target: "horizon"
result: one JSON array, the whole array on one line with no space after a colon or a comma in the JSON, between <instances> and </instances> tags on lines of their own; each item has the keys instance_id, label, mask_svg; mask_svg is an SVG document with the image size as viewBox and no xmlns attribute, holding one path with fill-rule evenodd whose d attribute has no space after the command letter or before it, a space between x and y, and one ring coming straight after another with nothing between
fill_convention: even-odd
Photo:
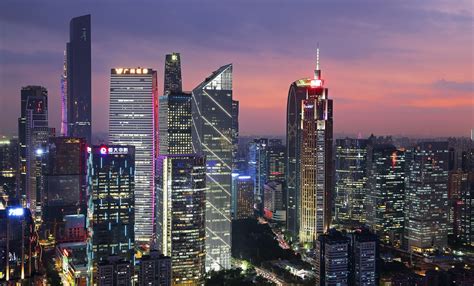
<instances>
[{"instance_id":1,"label":"horizon","mask_svg":"<svg viewBox=\"0 0 474 286\"><path fill-rule=\"evenodd\" d=\"M234 66L233 97L240 102L239 122L241 135L285 136L286 104L289 86L295 80L311 76L314 71L317 42L321 50L321 64L322 74L334 103L335 134L394 135L423 138L470 136L474 120L473 41L465 35L473 32L469 1L454 8L440 0L429 4L401 2L381 4L370 1L359 2L343 1L345 6L335 7L326 2L311 3L304 1L297 7L285 2L280 3L283 7L276 8L263 1L250 6L250 2L231 3L227 5L206 1L202 4L191 2L169 3L155 3L143 2L139 8L123 1L118 4L89 2L85 5L48 1L44 3L12 2L1 2L0 80L2 101L7 103L0 106L0 134L13 135L17 132L21 86L42 85L48 89L50 125L60 130L60 78L63 61L63 52L68 38L70 18L91 13L92 25L92 68L93 134L107 133L110 69L117 66L146 66L158 71L158 91L162 95L164 62L165 53L181 52L184 90L191 90L220 66L230 63ZM320 12L315 19L305 17L312 8ZM303 15L297 19L288 16L292 11ZM312 35L308 38L306 30L300 27L311 27ZM280 17L281 21L273 23L271 15ZM201 13L204 17L188 17L192 13ZM142 16L136 18L123 17L130 14ZM142 44L137 52L137 42ZM212 34L207 40L205 34Z\"/></svg>"}]
</instances>

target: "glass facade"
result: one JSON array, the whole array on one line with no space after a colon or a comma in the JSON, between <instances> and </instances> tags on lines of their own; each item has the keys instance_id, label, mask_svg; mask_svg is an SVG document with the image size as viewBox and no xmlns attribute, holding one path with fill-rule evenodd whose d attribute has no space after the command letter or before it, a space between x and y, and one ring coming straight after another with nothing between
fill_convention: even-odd
<instances>
[{"instance_id":1,"label":"glass facade","mask_svg":"<svg viewBox=\"0 0 474 286\"><path fill-rule=\"evenodd\" d=\"M182 92L182 85L181 68L180 53L172 53L166 55L165 59L164 82L164 95L172 93L178 93Z\"/></svg>"},{"instance_id":2,"label":"glass facade","mask_svg":"<svg viewBox=\"0 0 474 286\"><path fill-rule=\"evenodd\" d=\"M206 155L207 192L206 197L206 270L213 269L217 270L230 268L231 244L231 183L233 143L232 126L234 120L232 116L232 65L228 64L217 70L193 90L193 101L192 105L193 121L193 149L196 153Z\"/></svg>"},{"instance_id":3,"label":"glass facade","mask_svg":"<svg viewBox=\"0 0 474 286\"><path fill-rule=\"evenodd\" d=\"M109 143L117 145L130 145L135 146L135 162L136 166L135 181L135 238L137 242L147 244L151 241L154 230L153 219L155 214L154 203L154 166L156 154L156 136L158 103L156 70L142 68L117 68L111 70L109 122Z\"/></svg>"},{"instance_id":4,"label":"glass facade","mask_svg":"<svg viewBox=\"0 0 474 286\"><path fill-rule=\"evenodd\" d=\"M256 202L263 202L263 198L264 186L268 179L268 162L269 164L268 155L268 139L264 138L259 138L261 139L256 139L252 142L249 143L248 160L248 171L249 175L253 178L254 182L254 194Z\"/></svg>"}]
</instances>

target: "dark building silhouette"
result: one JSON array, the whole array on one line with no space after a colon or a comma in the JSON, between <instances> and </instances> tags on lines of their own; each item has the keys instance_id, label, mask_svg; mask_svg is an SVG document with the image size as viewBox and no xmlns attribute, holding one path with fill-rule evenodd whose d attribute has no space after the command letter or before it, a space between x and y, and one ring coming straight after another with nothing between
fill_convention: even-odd
<instances>
[{"instance_id":1,"label":"dark building silhouette","mask_svg":"<svg viewBox=\"0 0 474 286\"><path fill-rule=\"evenodd\" d=\"M172 53L166 55L165 61L164 80L164 95L171 93L178 93L182 92L182 85L181 68L180 53Z\"/></svg>"}]
</instances>

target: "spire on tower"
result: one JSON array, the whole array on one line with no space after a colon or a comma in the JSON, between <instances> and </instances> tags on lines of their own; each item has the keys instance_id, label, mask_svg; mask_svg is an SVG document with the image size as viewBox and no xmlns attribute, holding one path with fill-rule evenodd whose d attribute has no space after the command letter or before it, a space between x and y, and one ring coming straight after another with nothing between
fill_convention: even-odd
<instances>
[{"instance_id":1,"label":"spire on tower","mask_svg":"<svg viewBox=\"0 0 474 286\"><path fill-rule=\"evenodd\" d=\"M316 59L316 70L320 70L320 66L319 53L319 43L317 44Z\"/></svg>"}]
</instances>

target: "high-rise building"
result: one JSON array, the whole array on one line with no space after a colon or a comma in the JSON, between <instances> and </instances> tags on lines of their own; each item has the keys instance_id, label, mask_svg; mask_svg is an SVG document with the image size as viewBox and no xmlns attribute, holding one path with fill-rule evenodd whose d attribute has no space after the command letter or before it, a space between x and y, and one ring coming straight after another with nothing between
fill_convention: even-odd
<instances>
[{"instance_id":1,"label":"high-rise building","mask_svg":"<svg viewBox=\"0 0 474 286\"><path fill-rule=\"evenodd\" d=\"M123 259L119 256L112 255L101 261L98 265L97 286L123 286L132 285L133 267L129 261Z\"/></svg>"},{"instance_id":2,"label":"high-rise building","mask_svg":"<svg viewBox=\"0 0 474 286\"><path fill-rule=\"evenodd\" d=\"M237 187L236 188L237 195L236 200L236 210L234 215L236 219L244 219L254 217L254 180L249 176L238 176L236 183Z\"/></svg>"},{"instance_id":3,"label":"high-rise building","mask_svg":"<svg viewBox=\"0 0 474 286\"><path fill-rule=\"evenodd\" d=\"M168 92L167 94L159 97L159 137L159 155L176 154L193 154L192 143L192 106L191 108L192 96L190 93L180 92Z\"/></svg>"},{"instance_id":4,"label":"high-rise building","mask_svg":"<svg viewBox=\"0 0 474 286\"><path fill-rule=\"evenodd\" d=\"M160 155L157 164L157 219L156 223L159 248L164 255L171 256L173 285L203 285L205 277L205 264L206 220L205 216L206 204L206 170L205 157L191 154L189 155Z\"/></svg>"},{"instance_id":5,"label":"high-rise building","mask_svg":"<svg viewBox=\"0 0 474 286\"><path fill-rule=\"evenodd\" d=\"M171 93L181 93L182 91L181 63L180 58L180 53L172 53L166 55L165 59L164 82L164 95Z\"/></svg>"},{"instance_id":6,"label":"high-rise building","mask_svg":"<svg viewBox=\"0 0 474 286\"><path fill-rule=\"evenodd\" d=\"M155 214L154 201L155 196L154 181L155 162L157 151L157 137L158 117L157 74L155 70L144 68L116 68L111 70L110 97L109 122L109 143L116 145L130 145L135 146L135 161L136 165L135 182L135 238L137 243L146 244L151 243L154 227L153 223Z\"/></svg>"},{"instance_id":7,"label":"high-rise building","mask_svg":"<svg viewBox=\"0 0 474 286\"><path fill-rule=\"evenodd\" d=\"M91 242L92 246L92 260L95 268L99 262L105 260L111 255L116 255L128 261L132 261L134 257L134 216L134 174L136 174L135 147L124 145L102 145L100 146L93 146L90 151L88 162L88 190L90 198L89 212L91 212L92 221L88 223L92 236Z\"/></svg>"},{"instance_id":8,"label":"high-rise building","mask_svg":"<svg viewBox=\"0 0 474 286\"><path fill-rule=\"evenodd\" d=\"M3 136L0 139L0 184L1 188L7 189L4 191L10 192L14 191L15 185L16 187L15 181L17 177L18 163L18 150L19 146L17 138L10 138Z\"/></svg>"},{"instance_id":9,"label":"high-rise building","mask_svg":"<svg viewBox=\"0 0 474 286\"><path fill-rule=\"evenodd\" d=\"M349 220L361 222L365 222L365 213L364 208L367 191L367 139L355 139L345 138L345 139L336 139L335 195L335 219L339 222Z\"/></svg>"},{"instance_id":10,"label":"high-rise building","mask_svg":"<svg viewBox=\"0 0 474 286\"><path fill-rule=\"evenodd\" d=\"M349 238L332 228L328 233L324 234L318 236L315 249L316 253L315 265L316 273L316 285L325 286L329 286L336 285L345 286L349 285L349 267L350 263L349 258L349 248L350 242Z\"/></svg>"},{"instance_id":11,"label":"high-rise building","mask_svg":"<svg viewBox=\"0 0 474 286\"><path fill-rule=\"evenodd\" d=\"M255 200L258 202L263 202L263 198L264 186L267 181L268 171L268 139L264 138L260 138L253 141L249 143L248 160L248 169L249 175L253 178L254 182L254 190Z\"/></svg>"},{"instance_id":12,"label":"high-rise building","mask_svg":"<svg viewBox=\"0 0 474 286\"><path fill-rule=\"evenodd\" d=\"M367 185L368 189L366 205L366 220L367 224L382 240L400 244L404 225L405 176L405 152L394 147L396 146L385 144L369 146L367 163L368 167L367 175L368 179Z\"/></svg>"},{"instance_id":13,"label":"high-rise building","mask_svg":"<svg viewBox=\"0 0 474 286\"><path fill-rule=\"evenodd\" d=\"M379 275L377 263L378 255L378 237L367 229L358 229L348 235L351 239L350 244L350 277L351 285L358 286L379 285Z\"/></svg>"},{"instance_id":14,"label":"high-rise building","mask_svg":"<svg viewBox=\"0 0 474 286\"><path fill-rule=\"evenodd\" d=\"M332 172L333 111L333 106L332 101L328 96L328 90L324 85L319 64L319 48L317 54L316 68L314 74L314 78L305 80L306 88L306 96L302 103L300 120L301 131L300 154L296 159L300 161L299 172L300 177L299 218L299 242L313 244L318 235L322 234L328 231L332 219L331 214L332 205L331 201L332 185Z\"/></svg>"},{"instance_id":15,"label":"high-rise building","mask_svg":"<svg viewBox=\"0 0 474 286\"><path fill-rule=\"evenodd\" d=\"M171 258L164 255L155 250L151 250L149 254L143 256L139 261L139 269L138 286L171 286L171 279L172 275L171 268Z\"/></svg>"},{"instance_id":16,"label":"high-rise building","mask_svg":"<svg viewBox=\"0 0 474 286\"><path fill-rule=\"evenodd\" d=\"M466 184L462 186L459 198L457 205L458 231L455 233L459 242L464 245L469 246L474 246L474 171L470 171L468 176Z\"/></svg>"},{"instance_id":17,"label":"high-rise building","mask_svg":"<svg viewBox=\"0 0 474 286\"><path fill-rule=\"evenodd\" d=\"M239 101L233 99L232 104L232 118L233 122L232 125L232 131L233 151L233 165L232 167L234 172L237 171L238 167L238 158L239 128L239 124L238 120L239 114Z\"/></svg>"},{"instance_id":18,"label":"high-rise building","mask_svg":"<svg viewBox=\"0 0 474 286\"><path fill-rule=\"evenodd\" d=\"M92 116L91 109L91 19L90 15L86 15L74 18L70 22L70 38L66 48L66 54L67 60L65 64L66 70L62 77L64 82L63 89L66 104L63 113L67 118L66 134L70 137L85 138L88 144L91 144L91 120Z\"/></svg>"},{"instance_id":19,"label":"high-rise building","mask_svg":"<svg viewBox=\"0 0 474 286\"><path fill-rule=\"evenodd\" d=\"M56 239L61 238L57 235L61 232L60 225L66 215L75 215L79 213L86 214L87 210L86 178L87 166L87 151L85 138L57 137L49 139L47 159L47 170L45 175L46 185L46 191L43 198L43 223L44 237L48 237L51 235Z\"/></svg>"},{"instance_id":20,"label":"high-rise building","mask_svg":"<svg viewBox=\"0 0 474 286\"><path fill-rule=\"evenodd\" d=\"M448 142L421 142L415 146L413 150L407 158L408 165L407 184L405 203L405 238L406 246L409 251L422 252L431 252L436 249L440 250L447 246L447 232L448 224L447 220L448 206Z\"/></svg>"},{"instance_id":21,"label":"high-rise building","mask_svg":"<svg viewBox=\"0 0 474 286\"><path fill-rule=\"evenodd\" d=\"M196 153L205 155L207 171L206 214L206 269L227 269L231 267L230 261L231 251L231 207L232 155L233 149L232 126L234 120L232 116L232 63L220 68L214 72L193 90L193 102L192 106L193 118L193 149Z\"/></svg>"},{"instance_id":22,"label":"high-rise building","mask_svg":"<svg viewBox=\"0 0 474 286\"><path fill-rule=\"evenodd\" d=\"M286 223L286 209L284 203L284 197L283 186L281 182L271 181L264 185L264 216L267 218L280 223Z\"/></svg>"},{"instance_id":23,"label":"high-rise building","mask_svg":"<svg viewBox=\"0 0 474 286\"><path fill-rule=\"evenodd\" d=\"M285 168L286 152L286 147L282 143L281 139L270 139L268 147L268 169L267 180L272 181L285 182L285 176L286 172Z\"/></svg>"}]
</instances>

